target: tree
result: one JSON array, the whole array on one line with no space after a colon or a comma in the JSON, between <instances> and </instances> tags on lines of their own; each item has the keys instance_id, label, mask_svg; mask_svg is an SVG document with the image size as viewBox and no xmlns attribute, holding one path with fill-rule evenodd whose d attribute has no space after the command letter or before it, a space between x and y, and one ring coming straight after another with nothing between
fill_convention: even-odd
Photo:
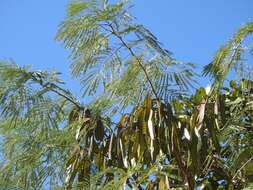
<instances>
[{"instance_id":1,"label":"tree","mask_svg":"<svg viewBox=\"0 0 253 190\"><path fill-rule=\"evenodd\" d=\"M208 75L212 80L211 86L207 88L199 87L195 80L194 64L177 61L168 50L163 48L156 37L142 25L136 24L128 12L129 4L124 1L112 4L105 0L101 1L88 0L69 2L67 17L60 26L56 39L63 43L64 47L71 50L70 57L72 61L71 68L72 76L78 78L83 90L83 99L90 98L84 106L64 86L64 82L59 79L59 72L33 71L28 67L19 67L16 63L9 61L0 61L0 100L1 122L0 126L2 153L0 165L0 186L7 189L117 189L240 189L252 186L253 178L253 159L252 152L253 122L253 83L248 63L243 59L243 55L253 48L246 48L245 38L249 37L253 31L253 23L248 23L239 30L229 42L219 49L211 63L204 67L202 75ZM228 74L236 74L237 78Z\"/></svg>"}]
</instances>

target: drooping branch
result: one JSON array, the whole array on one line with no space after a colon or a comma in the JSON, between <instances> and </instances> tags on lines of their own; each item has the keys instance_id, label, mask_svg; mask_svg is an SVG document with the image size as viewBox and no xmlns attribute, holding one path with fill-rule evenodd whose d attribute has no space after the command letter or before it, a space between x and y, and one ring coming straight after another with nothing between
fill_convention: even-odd
<instances>
[{"instance_id":1,"label":"drooping branch","mask_svg":"<svg viewBox=\"0 0 253 190\"><path fill-rule=\"evenodd\" d=\"M53 92L58 95L64 98L73 104L78 108L81 109L82 107L69 91L62 88L55 84L51 82L46 82L46 84L43 80L43 76L40 73L36 72L35 71L32 75L32 80L37 83L41 85L44 88L48 88Z\"/></svg>"}]
</instances>

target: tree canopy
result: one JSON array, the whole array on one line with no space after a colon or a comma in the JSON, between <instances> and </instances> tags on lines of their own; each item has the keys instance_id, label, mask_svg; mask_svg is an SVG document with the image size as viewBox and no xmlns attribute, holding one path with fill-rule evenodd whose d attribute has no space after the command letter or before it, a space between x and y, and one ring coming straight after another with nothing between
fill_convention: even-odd
<instances>
[{"instance_id":1,"label":"tree canopy","mask_svg":"<svg viewBox=\"0 0 253 190\"><path fill-rule=\"evenodd\" d=\"M136 22L129 12L130 4L126 1L110 3L106 0L73 0L68 5L66 18L59 26L56 38L65 48L70 50L70 67L72 76L80 81L82 99L77 99L65 86L57 71L35 71L28 67L20 67L14 61L0 60L0 187L6 189L154 189L225 189L232 190L253 188L253 102L252 60L253 52L252 43L253 23L249 22L240 28L231 39L217 51L211 63L205 66L201 76L196 72L194 64L177 60L170 51L164 48L156 37L144 26ZM196 81L201 77L207 77L212 81L208 87L201 87Z\"/></svg>"}]
</instances>

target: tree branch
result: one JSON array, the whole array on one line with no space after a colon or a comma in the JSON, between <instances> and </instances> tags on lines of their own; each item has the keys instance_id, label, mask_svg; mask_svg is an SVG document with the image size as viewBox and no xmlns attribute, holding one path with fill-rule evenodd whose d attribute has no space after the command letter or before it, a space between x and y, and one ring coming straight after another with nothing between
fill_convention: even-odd
<instances>
[{"instance_id":1,"label":"tree branch","mask_svg":"<svg viewBox=\"0 0 253 190\"><path fill-rule=\"evenodd\" d=\"M138 64L141 68L142 69L147 80L150 86L152 91L156 98L157 100L158 98L158 96L154 87L152 83L150 78L149 77L145 67L144 66L141 62L141 60L136 56L131 47L128 46L122 37L123 36L120 36L111 24L108 24L108 25L112 30L112 34L114 34L121 42L128 50L132 56L136 59Z\"/></svg>"},{"instance_id":2,"label":"tree branch","mask_svg":"<svg viewBox=\"0 0 253 190\"><path fill-rule=\"evenodd\" d=\"M33 75L32 78L33 81L40 84L43 88L48 88L53 92L64 98L73 104L78 108L81 109L82 107L78 102L74 100L74 99L70 93L71 92L67 91L64 89L60 87L53 83L44 83L42 79L42 77L41 75L38 80L38 77ZM66 94L70 94L71 97L70 97ZM55 90L57 89L60 90L60 91ZM60 92L61 90L63 92Z\"/></svg>"}]
</instances>

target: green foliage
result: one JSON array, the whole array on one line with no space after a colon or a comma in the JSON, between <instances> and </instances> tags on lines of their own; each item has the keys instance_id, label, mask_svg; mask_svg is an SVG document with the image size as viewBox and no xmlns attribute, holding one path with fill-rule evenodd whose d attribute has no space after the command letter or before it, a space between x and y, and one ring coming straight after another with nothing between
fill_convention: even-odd
<instances>
[{"instance_id":1,"label":"green foliage","mask_svg":"<svg viewBox=\"0 0 253 190\"><path fill-rule=\"evenodd\" d=\"M64 44L65 47L71 50L70 58L72 62L71 67L72 75L79 78L83 87L84 95L96 95L107 92L111 97L122 99L120 105L132 104L136 104L138 100L132 98L137 97L140 92L148 92L151 88L154 94L158 94L166 98L176 93L178 89L186 88L192 85L193 75L192 64L183 64L172 59L170 52L162 48L156 37L148 30L141 25L134 23L132 18L127 11L128 7L127 1L114 4L110 4L106 1L72 1L69 6L69 16L60 26L56 39ZM171 88L164 90L164 86L174 86L174 89ZM155 85L157 90L153 89ZM125 84L123 88L122 83Z\"/></svg>"},{"instance_id":2,"label":"green foliage","mask_svg":"<svg viewBox=\"0 0 253 190\"><path fill-rule=\"evenodd\" d=\"M252 189L253 173L252 141L253 135L253 78L241 69L239 78L231 77L231 71L237 73L246 49L243 40L252 34L253 24L249 23L241 28L228 43L217 52L212 62L204 68L203 73L211 77L212 83L209 88L196 87L194 65L190 63L184 63L175 60L170 52L163 48L156 37L142 25L136 24L128 12L129 6L125 1L113 4L106 1L86 0L88 1L71 1L67 10L67 16L60 26L56 39L61 42L65 48L70 49L71 70L72 76L78 78L83 88L83 98L93 98L85 105L81 105L71 92L63 87L64 83L60 80L58 72L33 71L28 67L20 67L12 62L0 61L0 142L1 146L0 165L0 187L6 189L146 189L229 189ZM229 79L229 85L223 83Z\"/></svg>"},{"instance_id":3,"label":"green foliage","mask_svg":"<svg viewBox=\"0 0 253 190\"><path fill-rule=\"evenodd\" d=\"M253 33L253 23L251 22L246 24L242 27L239 30L228 42L228 43L221 47L215 55L213 61L209 64L204 67L203 74L206 75L210 75L212 79L214 79L215 88L221 89L222 85L223 85L224 81L232 68L236 70L237 71L240 65L239 62L242 61L242 54L248 49L243 45L243 41ZM245 69L247 65L244 62L244 64ZM242 71L243 73L243 67L242 69L241 67Z\"/></svg>"}]
</instances>

